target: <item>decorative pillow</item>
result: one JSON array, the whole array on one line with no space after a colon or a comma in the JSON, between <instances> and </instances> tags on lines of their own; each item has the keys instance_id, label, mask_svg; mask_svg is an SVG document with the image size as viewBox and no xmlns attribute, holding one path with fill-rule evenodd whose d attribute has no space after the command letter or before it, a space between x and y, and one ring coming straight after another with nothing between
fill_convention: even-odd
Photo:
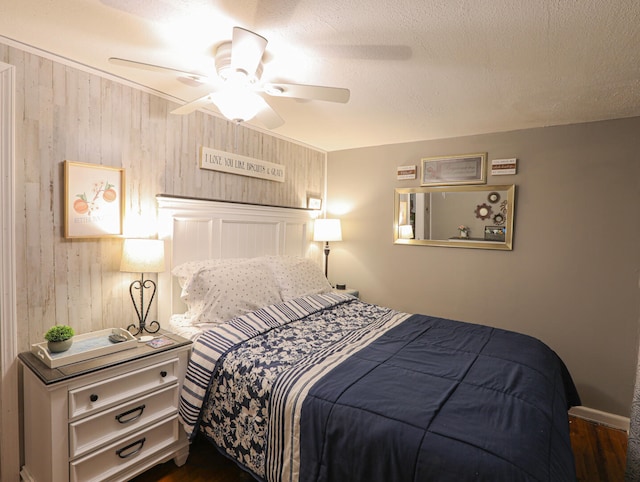
<instances>
[{"instance_id":1,"label":"decorative pillow","mask_svg":"<svg viewBox=\"0 0 640 482\"><path fill-rule=\"evenodd\" d=\"M333 289L321 269L319 265L309 258L286 256L272 256L266 258L267 262L272 270L283 301L286 301L303 296L328 292Z\"/></svg>"},{"instance_id":2,"label":"decorative pillow","mask_svg":"<svg viewBox=\"0 0 640 482\"><path fill-rule=\"evenodd\" d=\"M220 263L198 270L184 284L181 297L188 307L187 315L191 317L192 325L200 325L208 323L221 323L255 310L282 301L272 272L262 259L257 259L234 263Z\"/></svg>"},{"instance_id":3,"label":"decorative pillow","mask_svg":"<svg viewBox=\"0 0 640 482\"><path fill-rule=\"evenodd\" d=\"M210 269L222 265L232 265L247 262L253 258L226 258L222 259L210 259L185 262L173 268L172 275L177 276L180 286L183 287L190 278L201 270L204 269Z\"/></svg>"}]
</instances>

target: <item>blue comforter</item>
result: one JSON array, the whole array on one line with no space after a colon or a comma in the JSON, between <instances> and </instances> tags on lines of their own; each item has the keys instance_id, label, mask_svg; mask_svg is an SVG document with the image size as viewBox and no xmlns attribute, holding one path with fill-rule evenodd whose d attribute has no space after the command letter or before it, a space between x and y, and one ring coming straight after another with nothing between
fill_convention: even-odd
<instances>
[{"instance_id":1,"label":"blue comforter","mask_svg":"<svg viewBox=\"0 0 640 482\"><path fill-rule=\"evenodd\" d=\"M580 402L564 363L546 345L530 337L494 328L417 315L409 315L363 303L345 296L325 295L272 307L204 334L195 345L183 391L181 413L186 430L193 433L198 426L228 455L233 457L257 478L270 481L341 481L502 480L575 481L574 464L568 432L567 408Z\"/></svg>"},{"instance_id":2,"label":"blue comforter","mask_svg":"<svg viewBox=\"0 0 640 482\"><path fill-rule=\"evenodd\" d=\"M350 358L313 386L306 398L301 411L301 481L456 481L475 480L498 481L575 481L574 464L568 432L567 407L579 403L574 386L563 364L551 350L535 339L503 330L424 316L414 315Z\"/></svg>"}]
</instances>

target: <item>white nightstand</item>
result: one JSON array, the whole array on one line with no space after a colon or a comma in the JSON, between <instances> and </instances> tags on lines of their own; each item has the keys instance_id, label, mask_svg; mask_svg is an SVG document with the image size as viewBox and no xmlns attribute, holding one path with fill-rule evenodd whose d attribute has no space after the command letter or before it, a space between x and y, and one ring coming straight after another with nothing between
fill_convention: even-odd
<instances>
[{"instance_id":1,"label":"white nightstand","mask_svg":"<svg viewBox=\"0 0 640 482\"><path fill-rule=\"evenodd\" d=\"M22 480L37 482L59 482L122 481L127 480L155 465L173 458L178 465L185 464L190 446L177 417L180 387L185 374L191 342L172 333L162 332L174 343L155 349L140 341L134 348L76 363L51 369L30 352L19 353L19 360L23 367L24 409L24 440L25 462L21 472Z\"/></svg>"},{"instance_id":2,"label":"white nightstand","mask_svg":"<svg viewBox=\"0 0 640 482\"><path fill-rule=\"evenodd\" d=\"M359 298L359 290L348 288L346 289L334 289L335 292L339 293L348 294L353 296L357 298Z\"/></svg>"}]
</instances>

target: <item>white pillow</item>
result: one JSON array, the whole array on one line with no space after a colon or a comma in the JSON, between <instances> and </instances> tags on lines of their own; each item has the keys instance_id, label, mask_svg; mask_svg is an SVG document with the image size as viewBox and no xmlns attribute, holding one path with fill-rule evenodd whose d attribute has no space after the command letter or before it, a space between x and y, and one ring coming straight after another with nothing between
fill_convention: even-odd
<instances>
[{"instance_id":1,"label":"white pillow","mask_svg":"<svg viewBox=\"0 0 640 482\"><path fill-rule=\"evenodd\" d=\"M219 263L196 271L184 284L181 297L188 307L187 315L190 316L192 325L200 325L208 323L221 323L266 306L278 303L282 301L272 272L263 260L257 258L235 263Z\"/></svg>"},{"instance_id":2,"label":"white pillow","mask_svg":"<svg viewBox=\"0 0 640 482\"><path fill-rule=\"evenodd\" d=\"M308 258L288 256L271 256L266 258L267 262L271 268L275 277L276 282L280 290L280 295L283 301L286 301L303 296L328 292L333 289L318 264Z\"/></svg>"},{"instance_id":3,"label":"white pillow","mask_svg":"<svg viewBox=\"0 0 640 482\"><path fill-rule=\"evenodd\" d=\"M185 262L173 268L172 275L177 277L181 287L184 287L185 283L195 274L199 272L200 270L213 268L217 266L224 265L237 264L249 261L251 258L226 258L222 259L210 259Z\"/></svg>"}]
</instances>

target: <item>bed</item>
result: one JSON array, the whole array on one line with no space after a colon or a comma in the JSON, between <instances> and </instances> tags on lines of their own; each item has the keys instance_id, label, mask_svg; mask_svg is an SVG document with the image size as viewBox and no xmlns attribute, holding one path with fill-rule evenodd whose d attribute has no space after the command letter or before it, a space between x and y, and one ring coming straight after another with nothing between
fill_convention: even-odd
<instances>
[{"instance_id":1,"label":"bed","mask_svg":"<svg viewBox=\"0 0 640 482\"><path fill-rule=\"evenodd\" d=\"M163 326L195 340L181 395L180 419L190 438L200 434L259 481L403 481L434 480L575 481L575 470L568 429L567 409L581 402L563 361L548 347L533 337L487 326L398 311L368 303L332 289L321 271L319 248L310 241L314 211L184 199L158 196L162 238L167 240L171 269L159 278L159 289L167 290L160 311Z\"/></svg>"}]
</instances>

